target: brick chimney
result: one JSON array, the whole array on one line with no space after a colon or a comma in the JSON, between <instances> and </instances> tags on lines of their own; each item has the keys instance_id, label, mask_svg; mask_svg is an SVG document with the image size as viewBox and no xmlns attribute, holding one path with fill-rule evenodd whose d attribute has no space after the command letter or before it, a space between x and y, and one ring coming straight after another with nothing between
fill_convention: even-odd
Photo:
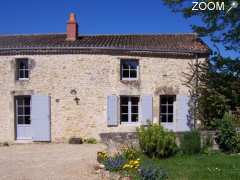
<instances>
[{"instance_id":1,"label":"brick chimney","mask_svg":"<svg viewBox=\"0 0 240 180\"><path fill-rule=\"evenodd\" d=\"M75 41L77 39L78 35L78 25L75 19L75 15L74 13L70 13L69 19L67 25L67 36L66 40L71 41Z\"/></svg>"}]
</instances>

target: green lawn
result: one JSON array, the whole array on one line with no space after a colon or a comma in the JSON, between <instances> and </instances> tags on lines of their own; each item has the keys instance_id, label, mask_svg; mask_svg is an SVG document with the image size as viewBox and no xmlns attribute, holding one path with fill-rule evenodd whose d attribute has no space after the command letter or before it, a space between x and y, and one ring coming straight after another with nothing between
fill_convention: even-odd
<instances>
[{"instance_id":1,"label":"green lawn","mask_svg":"<svg viewBox=\"0 0 240 180\"><path fill-rule=\"evenodd\" d=\"M143 160L151 163L155 162L161 167L166 169L169 175L169 179L178 180L240 180L240 155L227 155L220 153L214 153L216 154L207 155L177 156L170 158L162 160L150 160L144 156Z\"/></svg>"}]
</instances>

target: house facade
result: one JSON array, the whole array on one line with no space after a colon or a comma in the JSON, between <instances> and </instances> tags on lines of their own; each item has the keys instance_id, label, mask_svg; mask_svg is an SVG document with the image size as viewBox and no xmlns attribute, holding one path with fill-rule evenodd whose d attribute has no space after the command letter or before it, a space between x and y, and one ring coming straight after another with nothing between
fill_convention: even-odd
<instances>
[{"instance_id":1,"label":"house facade","mask_svg":"<svg viewBox=\"0 0 240 180\"><path fill-rule=\"evenodd\" d=\"M208 47L200 40L196 34L170 34L148 35L102 35L82 36L78 34L78 27L74 15L71 13L67 27L67 34L23 35L0 36L0 141L11 141L22 140L59 142L66 141L72 137L94 137L98 139L102 133L134 132L136 127L153 122L162 124L166 128L178 132L190 130L188 116L190 95L189 90L184 83L186 79L185 73L192 73L189 64L199 63L207 59L210 51Z\"/></svg>"}]
</instances>

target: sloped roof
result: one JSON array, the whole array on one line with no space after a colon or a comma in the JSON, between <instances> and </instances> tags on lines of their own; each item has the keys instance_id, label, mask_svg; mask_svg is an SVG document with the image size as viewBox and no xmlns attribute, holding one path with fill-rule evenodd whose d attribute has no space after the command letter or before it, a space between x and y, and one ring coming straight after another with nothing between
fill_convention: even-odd
<instances>
[{"instance_id":1,"label":"sloped roof","mask_svg":"<svg viewBox=\"0 0 240 180\"><path fill-rule=\"evenodd\" d=\"M0 55L30 54L50 54L93 53L93 52L106 54L119 51L123 52L134 53L140 52L144 54L145 53L173 53L177 54L190 53L195 53L205 55L207 56L210 52L210 50L206 44L195 34L191 33L192 34L168 34L134 35L89 35L79 36L76 41L66 41L66 34L50 34L28 35L12 35L0 36Z\"/></svg>"}]
</instances>

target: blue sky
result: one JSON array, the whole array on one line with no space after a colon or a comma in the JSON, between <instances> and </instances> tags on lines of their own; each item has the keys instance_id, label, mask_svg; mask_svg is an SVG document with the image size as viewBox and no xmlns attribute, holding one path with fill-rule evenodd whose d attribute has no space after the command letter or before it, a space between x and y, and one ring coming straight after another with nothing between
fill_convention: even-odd
<instances>
[{"instance_id":1,"label":"blue sky","mask_svg":"<svg viewBox=\"0 0 240 180\"><path fill-rule=\"evenodd\" d=\"M186 20L179 14L174 14L168 8L164 6L161 0L118 0L120 1L112 0L5 0L0 2L0 34L25 34L48 33L60 33L65 32L69 12L75 12L79 23L79 31L81 35L90 34L123 34L136 33L140 34L149 33L187 33L192 32L190 25L193 23L200 23L199 19ZM224 52L225 55L235 55L230 52ZM204 39L210 46L211 44L208 39Z\"/></svg>"}]
</instances>

